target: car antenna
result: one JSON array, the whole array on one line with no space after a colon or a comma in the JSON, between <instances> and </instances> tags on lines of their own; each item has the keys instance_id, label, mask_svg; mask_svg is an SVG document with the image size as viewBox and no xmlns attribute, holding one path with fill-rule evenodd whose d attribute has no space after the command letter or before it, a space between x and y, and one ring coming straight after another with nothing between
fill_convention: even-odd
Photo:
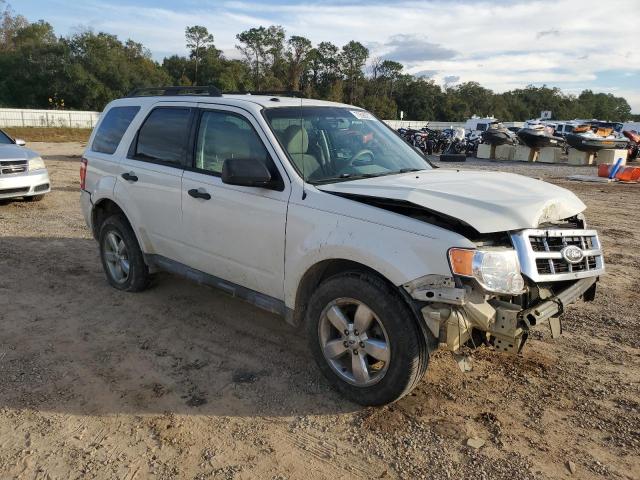
<instances>
[{"instance_id":1,"label":"car antenna","mask_svg":"<svg viewBox=\"0 0 640 480\"><path fill-rule=\"evenodd\" d=\"M302 191L302 200L306 200L306 193L305 186L306 182L305 171L305 156L303 152L304 142L304 127L303 114L302 95L300 98L300 128L301 126L300 135L300 139L301 143L300 148L300 152L302 163L302 176L303 180Z\"/></svg>"}]
</instances>

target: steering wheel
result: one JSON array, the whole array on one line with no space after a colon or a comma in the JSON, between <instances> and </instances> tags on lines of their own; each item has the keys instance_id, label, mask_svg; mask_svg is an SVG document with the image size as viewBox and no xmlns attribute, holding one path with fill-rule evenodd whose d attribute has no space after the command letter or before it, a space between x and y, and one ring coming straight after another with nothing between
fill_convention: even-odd
<instances>
[{"instance_id":1,"label":"steering wheel","mask_svg":"<svg viewBox=\"0 0 640 480\"><path fill-rule=\"evenodd\" d=\"M359 151L349 159L346 166L344 167L354 167L356 162L366 155L370 155L371 157L375 156L371 150L367 149L363 149Z\"/></svg>"},{"instance_id":2,"label":"steering wheel","mask_svg":"<svg viewBox=\"0 0 640 480\"><path fill-rule=\"evenodd\" d=\"M358 166L354 164L363 158L366 155L370 155L372 158L374 155L372 151L367 149L360 150L346 161L344 163L339 169L338 174L351 174L354 167Z\"/></svg>"}]
</instances>

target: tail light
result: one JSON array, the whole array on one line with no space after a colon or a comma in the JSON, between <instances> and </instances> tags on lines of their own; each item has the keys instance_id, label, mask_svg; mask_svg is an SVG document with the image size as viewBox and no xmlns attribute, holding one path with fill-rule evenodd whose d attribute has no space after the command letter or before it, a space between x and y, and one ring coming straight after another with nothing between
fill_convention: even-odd
<instances>
[{"instance_id":1,"label":"tail light","mask_svg":"<svg viewBox=\"0 0 640 480\"><path fill-rule=\"evenodd\" d=\"M85 189L86 181L86 177L88 160L86 158L82 158L81 160L80 173L80 189L83 190Z\"/></svg>"}]
</instances>

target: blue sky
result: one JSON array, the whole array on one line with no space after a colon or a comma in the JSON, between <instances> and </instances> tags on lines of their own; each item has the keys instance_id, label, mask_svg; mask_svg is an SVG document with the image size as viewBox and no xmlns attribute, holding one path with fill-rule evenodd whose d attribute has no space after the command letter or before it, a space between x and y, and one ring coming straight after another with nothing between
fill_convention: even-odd
<instances>
[{"instance_id":1,"label":"blue sky","mask_svg":"<svg viewBox=\"0 0 640 480\"><path fill-rule=\"evenodd\" d=\"M341 45L352 39L360 41L370 49L372 57L389 57L402 62L409 73L426 75L442 85L474 80L498 92L531 84L557 86L570 93L577 93L585 88L612 93L626 97L635 113L640 113L640 56L638 34L640 28L637 2L633 0L608 1L581 0L578 7L572 0L515 0L499 1L437 0L404 2L348 0L337 1L251 0L247 1L91 0L85 1L45 0L12 0L13 9L33 21L43 19L51 23L59 35L67 35L85 28L117 34L121 39L131 38L146 45L158 60L169 54L184 53L184 26L198 24L205 25L214 36L216 45L229 57L237 57L235 34L253 26L276 24L284 26L288 34L305 35L315 42L326 40Z\"/></svg>"}]
</instances>

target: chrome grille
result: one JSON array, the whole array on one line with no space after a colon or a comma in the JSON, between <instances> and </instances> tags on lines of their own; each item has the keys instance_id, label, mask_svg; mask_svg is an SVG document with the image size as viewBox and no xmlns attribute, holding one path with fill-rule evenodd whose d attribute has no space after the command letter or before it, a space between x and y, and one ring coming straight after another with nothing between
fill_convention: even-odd
<instances>
[{"instance_id":1,"label":"chrome grille","mask_svg":"<svg viewBox=\"0 0 640 480\"><path fill-rule=\"evenodd\" d=\"M14 160L10 161L0 161L0 175L9 175L23 173L28 170L28 161L24 160Z\"/></svg>"},{"instance_id":2,"label":"chrome grille","mask_svg":"<svg viewBox=\"0 0 640 480\"><path fill-rule=\"evenodd\" d=\"M596 231L592 230L568 229L530 229L511 234L512 240L517 252L521 266L522 273L535 282L571 280L600 275L604 272L604 262L600 242ZM569 246L579 247L583 255L583 259L576 263L572 263L563 258L562 250Z\"/></svg>"}]
</instances>

